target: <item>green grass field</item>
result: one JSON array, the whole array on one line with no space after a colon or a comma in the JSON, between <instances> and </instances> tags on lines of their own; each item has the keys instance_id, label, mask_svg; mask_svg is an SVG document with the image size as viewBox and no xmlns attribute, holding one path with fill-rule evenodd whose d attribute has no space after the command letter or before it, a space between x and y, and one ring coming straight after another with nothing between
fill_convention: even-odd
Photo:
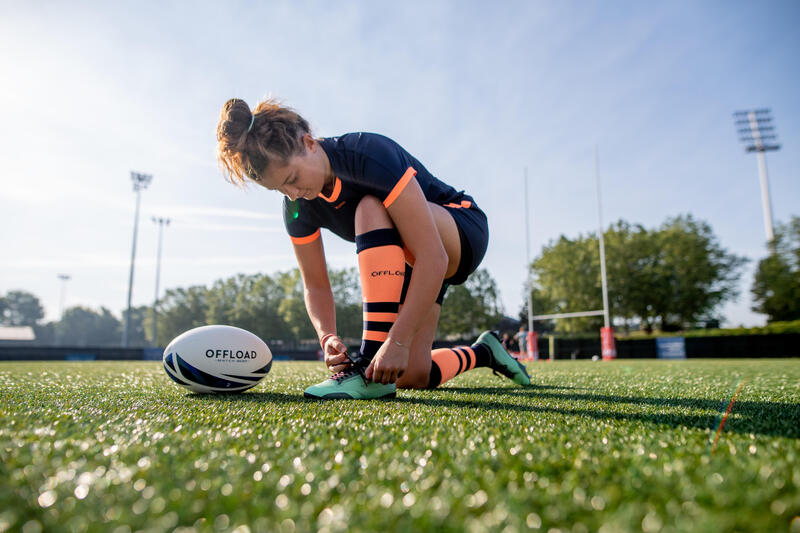
<instances>
[{"instance_id":1,"label":"green grass field","mask_svg":"<svg viewBox=\"0 0 800 533\"><path fill-rule=\"evenodd\" d=\"M0 531L280 531L541 531L545 532L684 531L800 531L800 360L622 361L611 362L559 362L530 365L536 386L523 390L481 368L432 391L401 391L395 401L321 403L303 399L303 389L327 375L320 363L277 363L262 384L245 394L205 396L188 394L168 379L159 363L0 363ZM719 423L737 389L736 399L715 444Z\"/></svg>"}]
</instances>

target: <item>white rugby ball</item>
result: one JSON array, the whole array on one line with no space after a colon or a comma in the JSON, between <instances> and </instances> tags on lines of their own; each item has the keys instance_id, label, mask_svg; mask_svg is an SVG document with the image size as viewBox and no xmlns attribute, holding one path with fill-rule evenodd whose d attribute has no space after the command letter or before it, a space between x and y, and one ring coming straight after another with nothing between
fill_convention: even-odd
<instances>
[{"instance_id":1,"label":"white rugby ball","mask_svg":"<svg viewBox=\"0 0 800 533\"><path fill-rule=\"evenodd\" d=\"M272 357L270 349L258 336L244 329L225 325L209 325L189 330L172 340L166 348L163 355L163 365L168 376L182 387L200 393L241 392L251 388L258 384L271 369Z\"/></svg>"}]
</instances>

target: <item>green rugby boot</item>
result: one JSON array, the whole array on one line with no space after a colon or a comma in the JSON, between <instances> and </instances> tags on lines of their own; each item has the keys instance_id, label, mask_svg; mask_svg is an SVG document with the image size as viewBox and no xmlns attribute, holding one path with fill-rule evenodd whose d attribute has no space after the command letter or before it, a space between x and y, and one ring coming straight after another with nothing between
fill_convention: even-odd
<instances>
[{"instance_id":1,"label":"green rugby boot","mask_svg":"<svg viewBox=\"0 0 800 533\"><path fill-rule=\"evenodd\" d=\"M491 331L484 331L475 342L487 346L491 352L489 366L495 373L499 373L507 377L520 385L526 386L532 384L525 366L519 362L505 350L496 334Z\"/></svg>"},{"instance_id":2,"label":"green rugby boot","mask_svg":"<svg viewBox=\"0 0 800 533\"><path fill-rule=\"evenodd\" d=\"M396 397L396 385L375 383L367 380L363 373L363 369L357 365L352 365L346 369L333 375L329 379L305 389L304 397L316 399L380 399Z\"/></svg>"}]
</instances>

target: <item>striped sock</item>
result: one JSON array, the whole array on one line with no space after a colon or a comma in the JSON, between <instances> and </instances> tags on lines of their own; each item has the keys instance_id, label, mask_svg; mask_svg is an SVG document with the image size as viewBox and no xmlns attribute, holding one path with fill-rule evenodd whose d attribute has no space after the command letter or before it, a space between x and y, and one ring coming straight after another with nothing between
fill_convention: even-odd
<instances>
[{"instance_id":1,"label":"striped sock","mask_svg":"<svg viewBox=\"0 0 800 533\"><path fill-rule=\"evenodd\" d=\"M389 331L397 318L405 273L405 259L401 238L394 228L370 231L356 236L356 241L360 276L362 287L363 319L363 330L360 357L365 364L371 360L388 336Z\"/></svg>"},{"instance_id":2,"label":"striped sock","mask_svg":"<svg viewBox=\"0 0 800 533\"><path fill-rule=\"evenodd\" d=\"M477 367L489 367L490 349L482 344L473 344L475 345L449 348L434 349L431 354L432 362L428 388L434 388L462 373Z\"/></svg>"}]
</instances>

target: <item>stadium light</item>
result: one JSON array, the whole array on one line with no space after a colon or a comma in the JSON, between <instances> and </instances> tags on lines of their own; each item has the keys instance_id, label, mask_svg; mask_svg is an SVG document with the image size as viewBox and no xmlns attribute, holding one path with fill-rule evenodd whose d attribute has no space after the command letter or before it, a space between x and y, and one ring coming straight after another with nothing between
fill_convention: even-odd
<instances>
[{"instance_id":1,"label":"stadium light","mask_svg":"<svg viewBox=\"0 0 800 533\"><path fill-rule=\"evenodd\" d=\"M57 276L61 283L60 291L59 310L58 317L59 315L59 321L63 320L64 305L65 299L66 284L71 278L71 276L67 274L58 274ZM60 344L60 333L62 326L59 324L55 329L55 343L56 345Z\"/></svg>"},{"instance_id":2,"label":"stadium light","mask_svg":"<svg viewBox=\"0 0 800 533\"><path fill-rule=\"evenodd\" d=\"M131 302L136 248L141 190L146 188L150 183L152 179L152 175L135 172L131 171L131 178L133 185L133 189L136 194L136 203L133 238L127 302L127 311L125 319L122 340L122 347L128 347L131 312Z\"/></svg>"},{"instance_id":3,"label":"stadium light","mask_svg":"<svg viewBox=\"0 0 800 533\"><path fill-rule=\"evenodd\" d=\"M59 320L63 319L64 304L65 298L66 282L70 280L71 276L67 274L58 274L57 276L61 283L60 297L59 310Z\"/></svg>"},{"instance_id":4,"label":"stadium light","mask_svg":"<svg viewBox=\"0 0 800 533\"><path fill-rule=\"evenodd\" d=\"M170 223L170 218L152 217L152 221L159 225L156 278L155 289L155 294L153 306L152 342L153 346L157 346L157 309L159 292L160 270L161 262L162 240L164 226L168 226Z\"/></svg>"},{"instance_id":5,"label":"stadium light","mask_svg":"<svg viewBox=\"0 0 800 533\"><path fill-rule=\"evenodd\" d=\"M771 204L765 155L765 151L775 151L780 149L780 145L773 142L778 136L773 133L775 129L772 124L771 109L764 109L738 111L733 114L734 122L746 152L756 152L758 162L762 201L762 205L767 242L771 252L775 253Z\"/></svg>"}]
</instances>

